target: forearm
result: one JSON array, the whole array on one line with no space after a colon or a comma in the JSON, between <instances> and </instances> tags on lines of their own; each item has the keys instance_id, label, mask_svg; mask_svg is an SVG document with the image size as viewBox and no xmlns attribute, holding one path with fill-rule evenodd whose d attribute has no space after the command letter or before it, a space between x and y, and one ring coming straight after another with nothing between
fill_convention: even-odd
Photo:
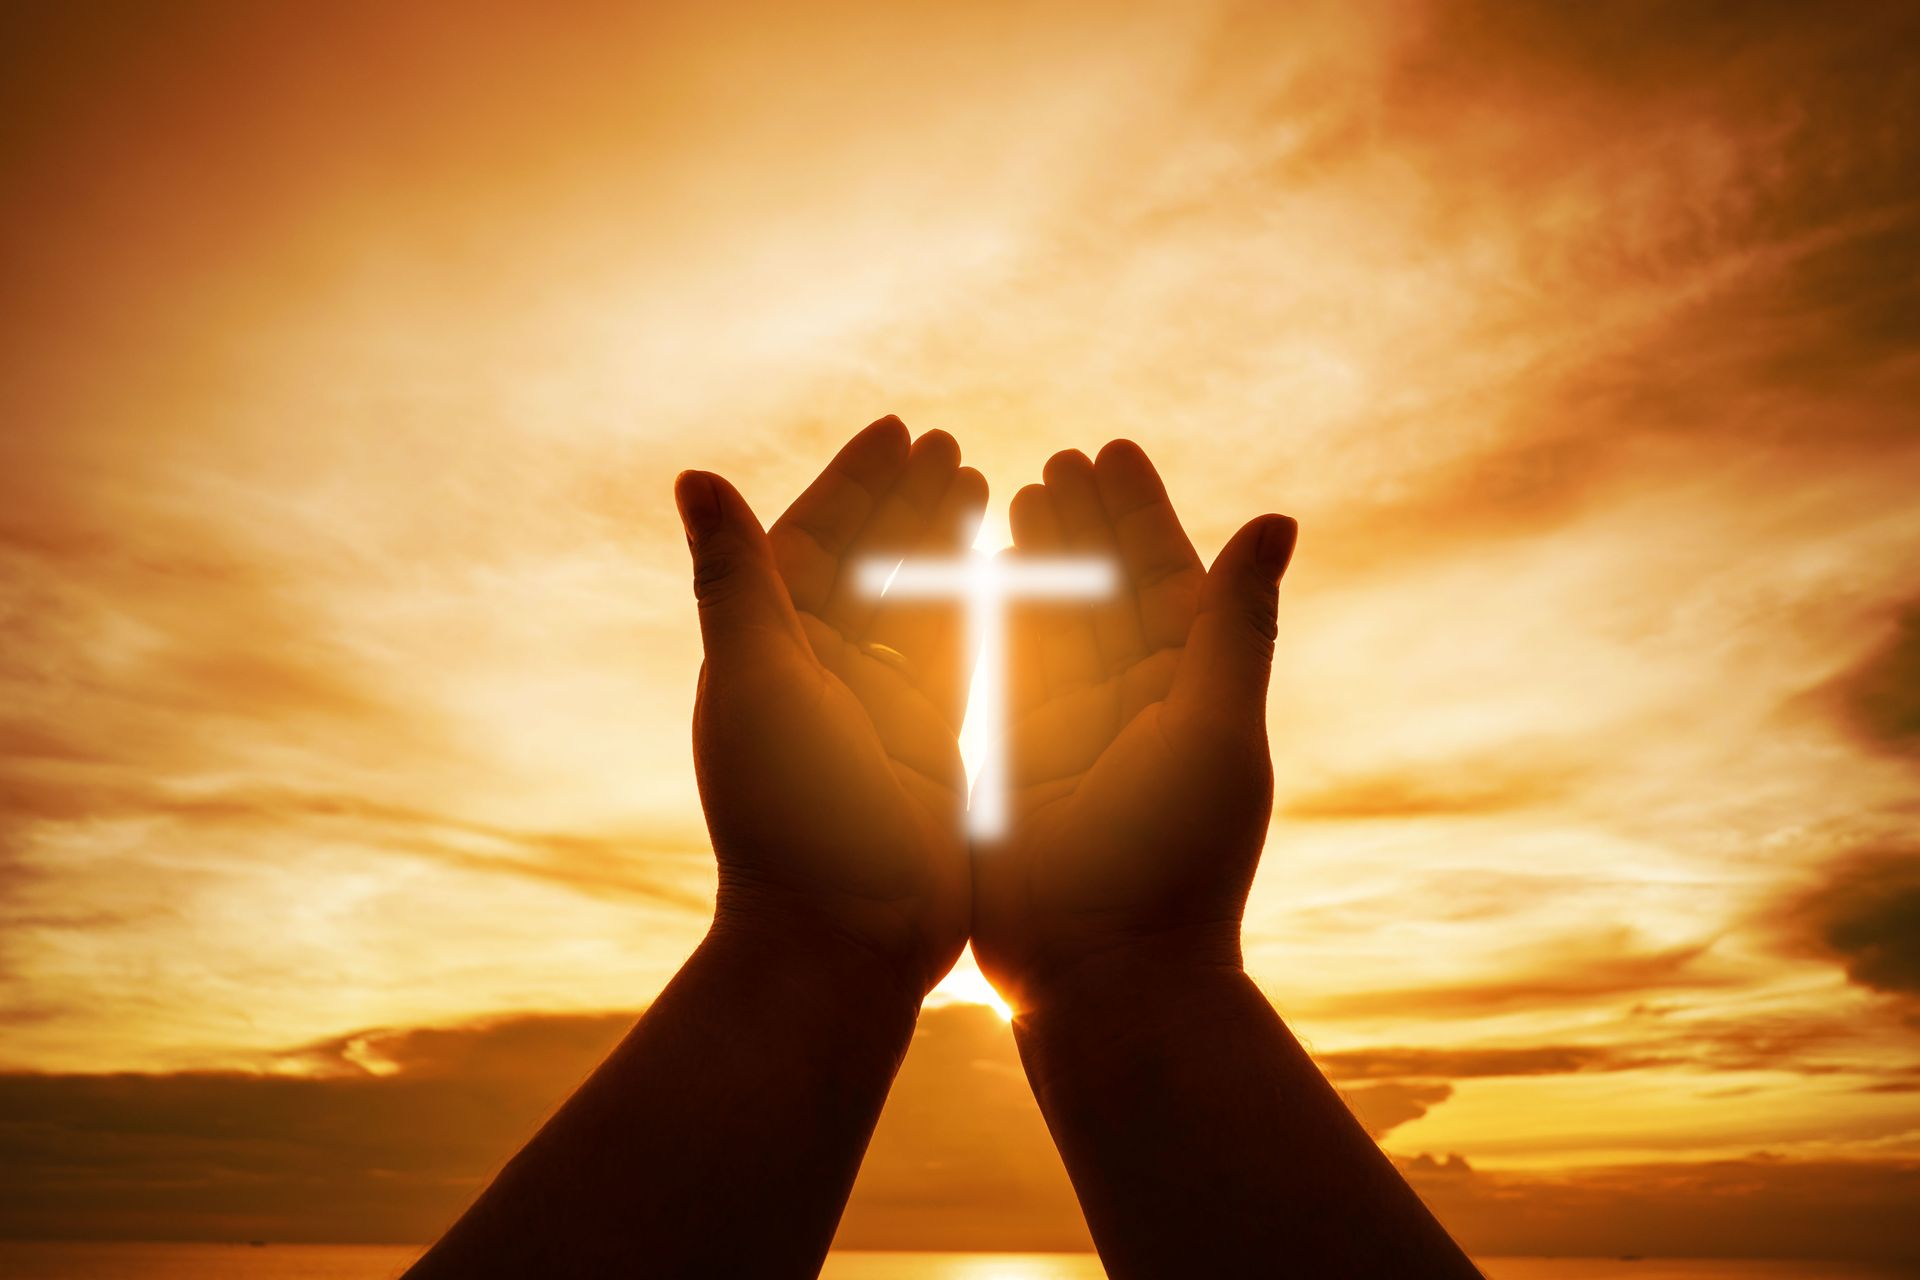
<instances>
[{"instance_id":1,"label":"forearm","mask_svg":"<svg viewBox=\"0 0 1920 1280\"><path fill-rule=\"evenodd\" d=\"M1138 956L1082 968L1053 986L1013 1023L1021 1056L1108 1271L1117 1279L1178 1275L1454 1278L1478 1274L1357 1122L1251 980L1232 965L1174 966Z\"/></svg>"},{"instance_id":2,"label":"forearm","mask_svg":"<svg viewBox=\"0 0 1920 1280\"><path fill-rule=\"evenodd\" d=\"M759 933L715 929L621 1044L510 1163L449 1233L409 1273L409 1277L667 1275L813 1276L824 1258L885 1095L911 1036L919 995L874 965L861 948L835 939L786 942Z\"/></svg>"}]
</instances>

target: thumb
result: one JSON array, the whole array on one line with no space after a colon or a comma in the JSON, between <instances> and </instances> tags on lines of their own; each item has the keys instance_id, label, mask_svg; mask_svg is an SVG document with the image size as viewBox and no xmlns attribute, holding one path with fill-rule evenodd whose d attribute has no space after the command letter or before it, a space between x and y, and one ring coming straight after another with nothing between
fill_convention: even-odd
<instances>
[{"instance_id":1,"label":"thumb","mask_svg":"<svg viewBox=\"0 0 1920 1280\"><path fill-rule=\"evenodd\" d=\"M716 474L689 470L676 477L674 492L693 560L694 584L706 657L710 664L723 665L765 654L769 645L806 644L783 580L779 576L767 535L744 498L731 484Z\"/></svg>"},{"instance_id":2,"label":"thumb","mask_svg":"<svg viewBox=\"0 0 1920 1280\"><path fill-rule=\"evenodd\" d=\"M1181 710L1210 718L1250 716L1264 722L1265 698L1277 630L1277 586L1291 559L1298 534L1297 522L1286 516L1266 514L1241 527L1216 557L1202 585L1197 614L1169 698Z\"/></svg>"}]
</instances>

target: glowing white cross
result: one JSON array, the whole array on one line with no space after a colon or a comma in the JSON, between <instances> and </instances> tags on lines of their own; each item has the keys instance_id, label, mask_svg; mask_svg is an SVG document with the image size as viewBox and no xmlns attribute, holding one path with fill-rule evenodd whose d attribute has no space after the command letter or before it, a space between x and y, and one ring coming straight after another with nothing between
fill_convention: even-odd
<instances>
[{"instance_id":1,"label":"glowing white cross","mask_svg":"<svg viewBox=\"0 0 1920 1280\"><path fill-rule=\"evenodd\" d=\"M979 763L968 813L969 830L978 837L993 838L1003 833L1007 822L1006 747L1006 710L1004 698L1005 605L1013 598L1092 599L1112 594L1118 577L1112 561L1096 558L996 557L978 553L954 558L864 561L857 569L857 584L864 593L896 599L951 599L965 602L969 638L976 660L970 710L979 724Z\"/></svg>"}]
</instances>

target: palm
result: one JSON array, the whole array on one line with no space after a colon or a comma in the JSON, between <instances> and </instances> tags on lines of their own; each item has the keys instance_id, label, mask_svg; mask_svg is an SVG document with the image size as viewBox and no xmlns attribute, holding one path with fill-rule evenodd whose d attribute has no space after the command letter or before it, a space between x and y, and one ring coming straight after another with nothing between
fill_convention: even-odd
<instances>
[{"instance_id":1,"label":"palm","mask_svg":"<svg viewBox=\"0 0 1920 1280\"><path fill-rule=\"evenodd\" d=\"M950 553L967 538L986 499L980 474L958 466L958 448L945 433L929 433L909 447L906 429L888 418L856 436L766 535L793 625L770 628L751 665L721 688L704 681L696 723L703 761L717 757L724 769L703 769L703 786L734 792L707 809L725 816L713 834L726 872L755 886L803 896L845 930L918 951L933 968L957 954L967 923L965 850L960 825L965 781L955 739L966 691L955 627L939 610L878 601L857 591L853 566L864 560L922 552Z\"/></svg>"},{"instance_id":2,"label":"palm","mask_svg":"<svg viewBox=\"0 0 1920 1280\"><path fill-rule=\"evenodd\" d=\"M1199 927L1236 917L1264 825L1269 788L1263 732L1178 691L1192 680L1189 640L1195 631L1206 574L1147 458L1135 445L1117 441L1093 464L1077 452L1057 455L1046 468L1046 483L1021 490L1012 507L1015 554L1110 556L1122 569L1119 593L1091 607L1034 606L1016 622L1011 740L1012 827L1005 841L979 851L975 864L975 947L990 975L1018 985L1020 974L1091 948L1128 942L1167 928Z\"/></svg>"}]
</instances>

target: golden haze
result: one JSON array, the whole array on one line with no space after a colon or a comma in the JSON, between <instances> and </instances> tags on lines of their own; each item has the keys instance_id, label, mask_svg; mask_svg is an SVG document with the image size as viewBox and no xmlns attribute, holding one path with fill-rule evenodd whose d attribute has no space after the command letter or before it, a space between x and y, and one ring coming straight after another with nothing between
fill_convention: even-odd
<instances>
[{"instance_id":1,"label":"golden haze","mask_svg":"<svg viewBox=\"0 0 1920 1280\"><path fill-rule=\"evenodd\" d=\"M1467 1244L1498 1251L1920 1254L1908 1209L1920 1196L1920 581L1920 295L1920 100L1910 6L1199 5L1149 7L579 6L564 17L517 6L16 8L4 49L4 439L1 443L0 1233L414 1240L432 1232L669 976L703 930L713 881L686 750L698 644L669 478L687 465L726 473L769 520L846 434L886 410L954 433L1004 501L1056 450L1129 435L1154 455L1203 555L1264 509L1300 517L1270 714L1280 801L1246 925L1248 966ZM901 1247L1083 1247L1086 1237L1001 1025L964 972L935 998L870 1154L841 1243Z\"/></svg>"}]
</instances>

